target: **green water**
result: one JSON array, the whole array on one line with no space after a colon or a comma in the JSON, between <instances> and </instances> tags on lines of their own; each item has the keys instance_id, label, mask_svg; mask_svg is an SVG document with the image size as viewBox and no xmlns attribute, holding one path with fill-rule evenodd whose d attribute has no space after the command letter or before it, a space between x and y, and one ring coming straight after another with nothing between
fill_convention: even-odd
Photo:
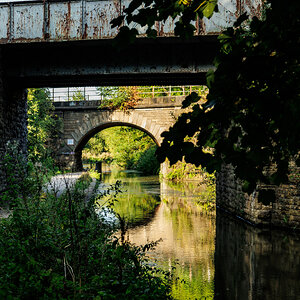
<instances>
[{"instance_id":1,"label":"green water","mask_svg":"<svg viewBox=\"0 0 300 300\"><path fill-rule=\"evenodd\" d=\"M127 238L138 246L153 241L162 240L155 249L149 255L158 265L172 272L180 279L172 283L172 296L176 299L236 299L240 300L249 299L295 299L300 300L300 233L290 233L282 231L256 228L233 218L219 211L207 213L200 204L202 199L207 199L209 194L204 187L196 183L177 184L165 182L160 182L157 176L142 176L135 172L112 172L103 176L103 188L119 180L123 182L122 193L117 197L119 202L115 203L114 209L128 220L129 226Z\"/></svg>"},{"instance_id":2,"label":"green water","mask_svg":"<svg viewBox=\"0 0 300 300\"><path fill-rule=\"evenodd\" d=\"M212 300L214 291L214 267L215 235L215 214L202 213L201 208L197 206L197 198L203 191L195 184L194 189L190 186L189 191L184 190L179 184L176 189L165 182L159 182L158 176L148 176L144 177L134 172L116 172L103 176L103 181L106 185L115 183L117 179L122 181L122 193L118 195L114 208L116 212L125 217L129 224L127 238L132 242L138 245L142 245L152 241L162 240L154 250L149 253L150 257L157 260L157 264L168 270L172 270L172 266L177 266L173 273L180 279L173 282L172 293L175 299L199 299L204 296ZM198 192L191 194L193 190Z\"/></svg>"}]
</instances>

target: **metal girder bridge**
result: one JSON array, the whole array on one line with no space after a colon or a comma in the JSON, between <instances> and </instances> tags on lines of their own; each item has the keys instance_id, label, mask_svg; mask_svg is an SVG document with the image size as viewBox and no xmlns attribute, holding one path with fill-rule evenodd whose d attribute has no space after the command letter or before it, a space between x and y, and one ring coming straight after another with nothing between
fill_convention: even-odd
<instances>
[{"instance_id":1,"label":"metal girder bridge","mask_svg":"<svg viewBox=\"0 0 300 300\"><path fill-rule=\"evenodd\" d=\"M129 0L31 0L0 0L0 58L5 77L9 81L24 87L57 86L117 85L145 85L158 84L162 85L177 84L203 84L205 73L212 67L212 63L217 47L216 34L226 27L232 25L239 15L246 11L253 15L258 14L260 10L261 0L219 0L219 13L215 13L210 20L204 19L195 21L196 32L193 39L186 41L174 37L174 27L176 20L168 19L165 23L159 22L155 24L159 37L154 40L145 39L144 35L146 28L137 27L141 35L135 44L123 49L119 49L113 46L112 39L118 32L117 28L111 29L110 21L121 14L131 1Z\"/></svg>"}]
</instances>

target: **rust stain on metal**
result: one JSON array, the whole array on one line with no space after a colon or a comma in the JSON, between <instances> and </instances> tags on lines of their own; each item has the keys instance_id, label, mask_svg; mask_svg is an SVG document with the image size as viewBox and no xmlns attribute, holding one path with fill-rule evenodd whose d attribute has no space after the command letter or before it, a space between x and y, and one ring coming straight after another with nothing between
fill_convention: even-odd
<instances>
[{"instance_id":1,"label":"rust stain on metal","mask_svg":"<svg viewBox=\"0 0 300 300\"><path fill-rule=\"evenodd\" d=\"M119 16L129 4L130 0L87 0L37 0L32 2L28 1L0 5L0 43L4 43L44 41L78 40L93 39L103 39L112 38L118 33L118 28L111 28L110 22L114 18ZM241 13L246 11L252 16L261 14L261 4L262 0L219 0L220 13L215 13L210 20L201 19L196 20L194 24L196 28L195 35L214 34L219 32L224 28L231 25ZM174 29L176 20L170 18L163 22L156 22L154 27L157 31L158 36L168 37L174 35ZM140 27L141 36L145 36L145 28Z\"/></svg>"},{"instance_id":2,"label":"rust stain on metal","mask_svg":"<svg viewBox=\"0 0 300 300\"><path fill-rule=\"evenodd\" d=\"M26 38L21 37L19 38L14 38L14 42L17 43L27 43L28 41L28 39ZM30 39L30 42L42 42L45 40L42 38L34 38Z\"/></svg>"},{"instance_id":3,"label":"rust stain on metal","mask_svg":"<svg viewBox=\"0 0 300 300\"><path fill-rule=\"evenodd\" d=\"M48 40L50 37L49 31L50 23L50 7L49 3L45 0L43 2L44 10L44 14L43 31L43 35L45 40Z\"/></svg>"},{"instance_id":4,"label":"rust stain on metal","mask_svg":"<svg viewBox=\"0 0 300 300\"><path fill-rule=\"evenodd\" d=\"M9 21L8 21L6 26L7 28L7 40L9 40L11 36L10 31L10 19L9 17Z\"/></svg>"},{"instance_id":5,"label":"rust stain on metal","mask_svg":"<svg viewBox=\"0 0 300 300\"><path fill-rule=\"evenodd\" d=\"M205 23L203 19L200 19L199 24L200 29L199 27L199 33L200 35L204 35L206 31L206 27Z\"/></svg>"},{"instance_id":6,"label":"rust stain on metal","mask_svg":"<svg viewBox=\"0 0 300 300\"><path fill-rule=\"evenodd\" d=\"M67 3L68 11L66 15L66 21L65 26L66 24L65 28L66 36L68 39L70 32L71 16L71 3L69 0Z\"/></svg>"},{"instance_id":7,"label":"rust stain on metal","mask_svg":"<svg viewBox=\"0 0 300 300\"><path fill-rule=\"evenodd\" d=\"M93 29L93 36L94 38L98 38L99 36L100 28L99 30L98 26L94 26Z\"/></svg>"},{"instance_id":8,"label":"rust stain on metal","mask_svg":"<svg viewBox=\"0 0 300 300\"><path fill-rule=\"evenodd\" d=\"M12 33L13 27L13 21L14 23L13 14L13 5L15 4L11 3L9 5L9 20L7 26L8 41L9 39L10 41L13 37L13 31Z\"/></svg>"},{"instance_id":9,"label":"rust stain on metal","mask_svg":"<svg viewBox=\"0 0 300 300\"><path fill-rule=\"evenodd\" d=\"M121 14L121 7L120 2L122 2L118 0L114 0L113 2L114 8L115 6L115 11L116 11L118 16L122 15Z\"/></svg>"},{"instance_id":10,"label":"rust stain on metal","mask_svg":"<svg viewBox=\"0 0 300 300\"><path fill-rule=\"evenodd\" d=\"M255 0L245 0L245 3L249 9L250 13L251 18L252 17L255 16L258 16L258 18L261 14L261 1ZM255 6L256 3L256 8Z\"/></svg>"},{"instance_id":11,"label":"rust stain on metal","mask_svg":"<svg viewBox=\"0 0 300 300\"><path fill-rule=\"evenodd\" d=\"M196 25L195 23L196 30L195 34L198 35L199 35L200 29L200 23L199 16L197 16L196 21Z\"/></svg>"},{"instance_id":12,"label":"rust stain on metal","mask_svg":"<svg viewBox=\"0 0 300 300\"><path fill-rule=\"evenodd\" d=\"M8 38L1 38L0 40L0 44L6 44L8 42Z\"/></svg>"},{"instance_id":13,"label":"rust stain on metal","mask_svg":"<svg viewBox=\"0 0 300 300\"><path fill-rule=\"evenodd\" d=\"M88 26L86 22L84 26L84 31L82 37L83 39L87 39L87 30Z\"/></svg>"},{"instance_id":14,"label":"rust stain on metal","mask_svg":"<svg viewBox=\"0 0 300 300\"><path fill-rule=\"evenodd\" d=\"M236 8L235 17L238 18L242 13L241 0L236 0Z\"/></svg>"},{"instance_id":15,"label":"rust stain on metal","mask_svg":"<svg viewBox=\"0 0 300 300\"><path fill-rule=\"evenodd\" d=\"M160 28L160 24L157 20L155 23L155 25L157 33L157 34L159 37L161 33Z\"/></svg>"}]
</instances>

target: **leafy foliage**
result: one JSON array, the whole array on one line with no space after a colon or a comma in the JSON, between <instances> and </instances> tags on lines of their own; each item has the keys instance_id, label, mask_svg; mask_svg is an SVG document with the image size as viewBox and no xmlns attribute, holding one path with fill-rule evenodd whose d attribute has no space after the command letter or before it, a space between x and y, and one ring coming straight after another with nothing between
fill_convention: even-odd
<instances>
[{"instance_id":1,"label":"leafy foliage","mask_svg":"<svg viewBox=\"0 0 300 300\"><path fill-rule=\"evenodd\" d=\"M105 109L113 110L120 109L125 111L136 106L141 99L146 98L158 97L169 96L183 96L193 91L202 94L208 91L205 86L119 86L111 86L107 87L97 87L98 95L102 98L100 108ZM73 94L73 99L78 100L83 100L79 97L84 96L80 91Z\"/></svg>"},{"instance_id":2,"label":"leafy foliage","mask_svg":"<svg viewBox=\"0 0 300 300\"><path fill-rule=\"evenodd\" d=\"M113 160L109 152L108 153L109 149L105 142L105 138L102 133L98 133L89 140L82 152L82 157L83 161L90 162L95 162L99 161L107 163L109 163Z\"/></svg>"},{"instance_id":3,"label":"leafy foliage","mask_svg":"<svg viewBox=\"0 0 300 300\"><path fill-rule=\"evenodd\" d=\"M83 92L79 89L78 89L74 91L71 96L70 99L67 100L76 101L81 101L85 100L85 96Z\"/></svg>"},{"instance_id":4,"label":"leafy foliage","mask_svg":"<svg viewBox=\"0 0 300 300\"><path fill-rule=\"evenodd\" d=\"M176 19L175 26L175 35L187 38L192 37L196 28L191 22L194 21L198 18L203 18L204 16L208 18L212 17L213 12L217 10L217 0L161 0L157 1L141 0L133 0L125 10L123 14L111 21L112 27L121 27L115 42L122 46L133 42L139 33L137 25L145 31L147 36L151 38L159 36L157 27L155 26L157 21L166 22L170 17Z\"/></svg>"},{"instance_id":5,"label":"leafy foliage","mask_svg":"<svg viewBox=\"0 0 300 300\"><path fill-rule=\"evenodd\" d=\"M135 106L137 103L139 99L137 87L133 86L126 87L122 86L123 87L116 87L112 86L110 87L99 87L97 88L98 92L102 99L103 99L101 103L100 108L104 108L112 110L117 109L126 110Z\"/></svg>"},{"instance_id":6,"label":"leafy foliage","mask_svg":"<svg viewBox=\"0 0 300 300\"><path fill-rule=\"evenodd\" d=\"M14 210L9 218L0 220L0 299L31 299L33 294L35 299L169 299L170 285L169 274L149 265L145 256L145 251L155 245L150 243L141 248L132 245L124 239L125 231L124 221L120 218L121 230L121 238L116 237L114 228L106 225L103 217L96 213L93 198L86 202L86 190L91 180L86 176L80 179L73 187L69 187L60 197L54 192L45 192L44 183L43 169L36 170L31 166L22 165L22 169L28 169L30 173L36 176L25 176L19 186L16 193L8 195L14 203ZM111 191L116 194L118 187L112 187ZM18 153L13 153L12 157L17 157Z\"/></svg>"},{"instance_id":7,"label":"leafy foliage","mask_svg":"<svg viewBox=\"0 0 300 300\"><path fill-rule=\"evenodd\" d=\"M134 128L123 126L115 126L117 127L108 128L97 134L89 141L83 151L83 157L91 159L92 156L96 160L105 161L109 163L111 162L119 167L127 169L136 169L148 174L157 174L159 169L159 164L155 156L156 145L150 137L146 133Z\"/></svg>"},{"instance_id":8,"label":"leafy foliage","mask_svg":"<svg viewBox=\"0 0 300 300\"><path fill-rule=\"evenodd\" d=\"M29 89L28 92L28 147L29 159L34 161L45 160L52 153L53 149L51 143L51 139L56 138L60 129L62 124L61 120L57 119L53 114L54 108L53 104L50 98L50 93L48 89L42 88L38 88L36 89Z\"/></svg>"},{"instance_id":9,"label":"leafy foliage","mask_svg":"<svg viewBox=\"0 0 300 300\"><path fill-rule=\"evenodd\" d=\"M186 100L185 106L192 103L192 111L182 115L171 129L163 134L165 138L158 154L161 161L168 157L171 163L176 163L184 155L187 162L204 166L210 172L220 169L222 164L232 164L235 168L235 174L244 181L243 190L251 193L258 182L277 184L287 181L287 177L289 170L289 161L297 156L300 148L300 125L299 121L300 109L300 77L299 57L300 47L298 37L300 33L300 18L298 12L300 8L300 3L294 1L292 5L287 5L278 0L273 0L266 11L264 20L254 18L250 21L245 21L246 17L242 15L233 28L228 29L219 37L220 43L220 51L215 60L216 71L207 74L208 85L210 90L207 102L202 105L195 103L199 99L195 94ZM196 143L186 142L186 137L193 137L196 133L197 139ZM274 170L267 170L271 165ZM208 147L214 151L207 151Z\"/></svg>"},{"instance_id":10,"label":"leafy foliage","mask_svg":"<svg viewBox=\"0 0 300 300\"><path fill-rule=\"evenodd\" d=\"M155 154L156 152L157 147L156 145L152 145L147 149L145 150L139 158L136 164L136 169L142 172L147 175L158 174L160 169L160 164L157 159Z\"/></svg>"}]
</instances>

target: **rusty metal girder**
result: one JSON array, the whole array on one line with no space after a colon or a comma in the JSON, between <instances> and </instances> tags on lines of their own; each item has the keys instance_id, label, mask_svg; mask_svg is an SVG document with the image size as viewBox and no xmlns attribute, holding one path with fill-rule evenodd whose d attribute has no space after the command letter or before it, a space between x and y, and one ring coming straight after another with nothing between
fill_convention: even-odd
<instances>
[{"instance_id":1,"label":"rusty metal girder","mask_svg":"<svg viewBox=\"0 0 300 300\"><path fill-rule=\"evenodd\" d=\"M0 44L27 42L63 41L76 40L88 40L109 39L114 37L117 33L117 28L112 29L110 25L110 21L121 14L132 0L74 0L70 1L58 0L51 1L39 0L0 0ZM244 12L248 12L251 16L260 14L262 0L219 0L218 4L219 8L219 12L214 14L211 19L205 19L197 21L195 25L197 29L196 35L214 34L233 24L237 17ZM164 23L157 23L156 26L161 37L174 36L174 31L175 21L170 18ZM145 33L145 28L138 28L141 34Z\"/></svg>"}]
</instances>

